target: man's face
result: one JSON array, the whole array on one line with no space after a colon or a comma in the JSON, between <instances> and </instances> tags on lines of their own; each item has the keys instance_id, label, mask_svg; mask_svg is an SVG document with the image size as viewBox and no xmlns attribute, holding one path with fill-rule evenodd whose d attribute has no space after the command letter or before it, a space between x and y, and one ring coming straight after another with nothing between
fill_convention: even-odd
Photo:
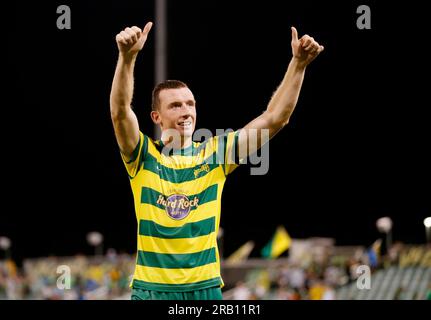
<instances>
[{"instance_id":1,"label":"man's face","mask_svg":"<svg viewBox=\"0 0 431 320\"><path fill-rule=\"evenodd\" d=\"M152 118L156 123L160 124L162 130L171 129L177 130L182 137L192 137L195 128L196 116L195 100L190 88L179 88L177 89L168 89L162 90L159 94L160 105L156 116Z\"/></svg>"}]
</instances>

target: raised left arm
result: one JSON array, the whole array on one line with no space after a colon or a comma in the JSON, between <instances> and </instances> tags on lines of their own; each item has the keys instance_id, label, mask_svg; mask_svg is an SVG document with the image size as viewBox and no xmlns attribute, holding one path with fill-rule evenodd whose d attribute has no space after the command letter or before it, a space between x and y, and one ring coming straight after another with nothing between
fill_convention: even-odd
<instances>
[{"instance_id":1,"label":"raised left arm","mask_svg":"<svg viewBox=\"0 0 431 320\"><path fill-rule=\"evenodd\" d=\"M306 68L325 48L318 44L312 37L305 35L298 39L297 30L292 26L292 41L291 43L293 56L283 79L277 90L276 90L269 103L265 112L253 120L240 130L238 141L239 158L241 159L256 152L266 141L262 140L261 130L266 128L269 132L269 140L288 123L297 103L303 81ZM253 133L253 130L258 132ZM248 143L252 141L253 139L253 143Z\"/></svg>"}]
</instances>

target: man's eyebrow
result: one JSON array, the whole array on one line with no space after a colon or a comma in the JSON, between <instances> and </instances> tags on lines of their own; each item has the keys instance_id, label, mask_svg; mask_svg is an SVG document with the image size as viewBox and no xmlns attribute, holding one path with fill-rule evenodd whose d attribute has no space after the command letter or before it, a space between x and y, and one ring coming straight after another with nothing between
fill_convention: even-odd
<instances>
[{"instance_id":1,"label":"man's eyebrow","mask_svg":"<svg viewBox=\"0 0 431 320\"><path fill-rule=\"evenodd\" d=\"M178 104L182 104L182 102L180 101L173 101L171 102L167 105L172 106ZM193 103L191 104L196 104L196 101L194 99L190 99L185 102L188 104Z\"/></svg>"},{"instance_id":2,"label":"man's eyebrow","mask_svg":"<svg viewBox=\"0 0 431 320\"><path fill-rule=\"evenodd\" d=\"M173 101L168 104L168 105L173 106L171 105L181 104L181 101Z\"/></svg>"}]
</instances>

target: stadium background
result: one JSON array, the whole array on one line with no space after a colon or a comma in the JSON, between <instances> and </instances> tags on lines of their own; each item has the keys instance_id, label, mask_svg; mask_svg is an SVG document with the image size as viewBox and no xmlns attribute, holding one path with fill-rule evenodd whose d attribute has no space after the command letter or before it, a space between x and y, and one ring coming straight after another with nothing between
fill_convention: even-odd
<instances>
[{"instance_id":1,"label":"stadium background","mask_svg":"<svg viewBox=\"0 0 431 320\"><path fill-rule=\"evenodd\" d=\"M323 237L335 238L337 245L370 245L381 236L375 227L376 218L389 215L394 221L393 240L411 244L423 244L425 240L423 221L430 213L430 158L428 150L430 131L425 87L426 82L419 77L427 64L424 55L425 10L416 5L390 6L374 1L367 2L372 11L372 30L358 30L356 9L362 2L291 2L270 1L251 3L247 1L168 1L168 78L182 80L189 84L198 102L198 127L210 129L214 133L217 128L239 128L262 112L283 76L291 56L290 25L296 26L300 34L309 33L325 46L325 51L308 69L298 105L289 125L270 142L270 172L263 176L249 176L249 166L240 167L228 180L224 190L221 225L224 231L223 248L226 256L250 239L257 243L250 257L259 257L261 248L268 242L278 225L283 224L293 238ZM39 3L21 0L14 10L14 26L7 34L8 71L12 72L13 86L5 115L7 120L3 135L3 181L7 187L2 204L0 235L12 239L12 256L19 262L26 258L53 255L93 254L93 249L86 242L86 233L96 230L104 234L104 248L114 248L119 252L131 253L135 250L136 224L130 187L117 150L109 113L109 92L117 56L114 35L128 24L142 26L154 17L153 1L122 1L46 1ZM154 29L137 63L134 103L142 131L151 134L153 127L148 115L152 88L154 84ZM72 30L56 29L56 7L61 4L70 5L72 12Z\"/></svg>"}]
</instances>

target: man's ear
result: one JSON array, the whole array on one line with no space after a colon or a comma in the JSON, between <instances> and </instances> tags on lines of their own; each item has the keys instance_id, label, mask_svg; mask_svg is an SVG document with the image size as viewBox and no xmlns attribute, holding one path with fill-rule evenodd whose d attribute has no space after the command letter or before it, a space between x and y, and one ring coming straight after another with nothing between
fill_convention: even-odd
<instances>
[{"instance_id":1,"label":"man's ear","mask_svg":"<svg viewBox=\"0 0 431 320\"><path fill-rule=\"evenodd\" d=\"M151 118L155 124L159 124L161 123L161 119L160 115L158 111L151 111L151 115L150 113Z\"/></svg>"}]
</instances>

